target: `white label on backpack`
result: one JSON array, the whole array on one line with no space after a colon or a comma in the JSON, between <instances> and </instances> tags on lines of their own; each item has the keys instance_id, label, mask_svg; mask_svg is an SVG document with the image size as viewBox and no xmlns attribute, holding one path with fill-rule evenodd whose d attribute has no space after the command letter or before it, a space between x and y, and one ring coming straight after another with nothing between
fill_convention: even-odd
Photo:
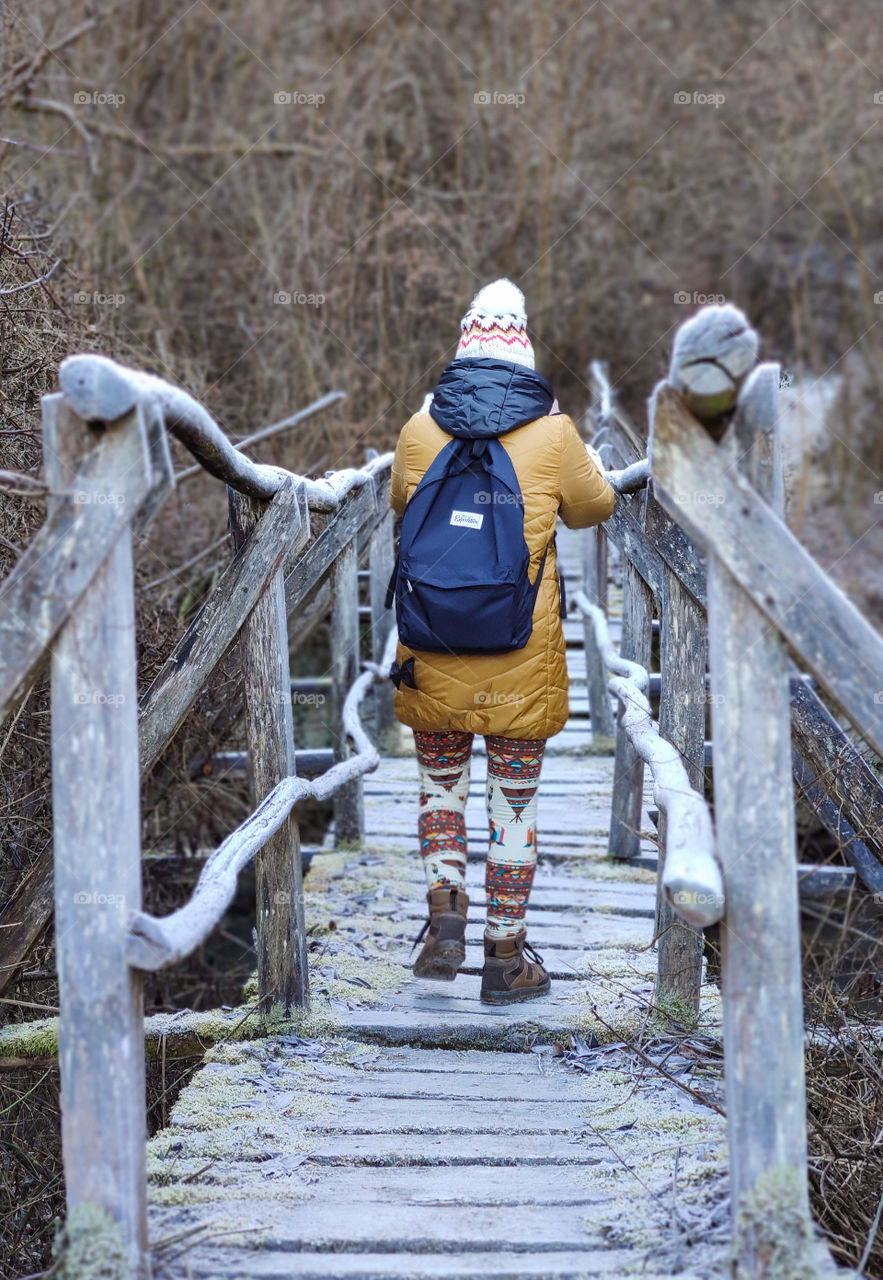
<instances>
[{"instance_id":1,"label":"white label on backpack","mask_svg":"<svg viewBox=\"0 0 883 1280\"><path fill-rule=\"evenodd\" d=\"M453 510L450 521L451 525L480 529L484 518L483 513L472 512Z\"/></svg>"}]
</instances>

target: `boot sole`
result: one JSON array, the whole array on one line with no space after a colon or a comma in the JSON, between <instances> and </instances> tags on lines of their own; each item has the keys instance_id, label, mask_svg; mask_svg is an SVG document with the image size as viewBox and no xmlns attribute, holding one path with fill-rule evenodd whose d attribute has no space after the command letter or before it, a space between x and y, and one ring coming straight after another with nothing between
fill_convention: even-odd
<instances>
[{"instance_id":1,"label":"boot sole","mask_svg":"<svg viewBox=\"0 0 883 1280\"><path fill-rule=\"evenodd\" d=\"M439 981L453 981L465 959L465 946L456 942L443 942L437 944L433 952L425 960L415 963L413 971L415 977Z\"/></svg>"},{"instance_id":2,"label":"boot sole","mask_svg":"<svg viewBox=\"0 0 883 1280\"><path fill-rule=\"evenodd\" d=\"M551 983L548 979L545 984L538 987L528 987L505 991L482 991L480 995L481 1002L492 1004L506 1004L520 1002L549 995L551 988Z\"/></svg>"}]
</instances>

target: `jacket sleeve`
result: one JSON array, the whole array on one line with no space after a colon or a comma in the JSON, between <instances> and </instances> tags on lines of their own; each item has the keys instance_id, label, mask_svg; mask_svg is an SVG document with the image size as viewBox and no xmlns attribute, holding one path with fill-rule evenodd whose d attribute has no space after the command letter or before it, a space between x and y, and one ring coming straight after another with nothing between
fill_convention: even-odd
<instances>
[{"instance_id":1,"label":"jacket sleeve","mask_svg":"<svg viewBox=\"0 0 883 1280\"><path fill-rule=\"evenodd\" d=\"M612 514L615 504L615 493L603 477L601 470L589 453L570 418L560 414L562 430L559 473L560 497L559 513L568 528L582 528L602 523Z\"/></svg>"},{"instance_id":2,"label":"jacket sleeve","mask_svg":"<svg viewBox=\"0 0 883 1280\"><path fill-rule=\"evenodd\" d=\"M407 488L406 484L407 464L407 426L401 431L396 448L391 472L390 491L390 505L399 517L403 514L407 501Z\"/></svg>"}]
</instances>

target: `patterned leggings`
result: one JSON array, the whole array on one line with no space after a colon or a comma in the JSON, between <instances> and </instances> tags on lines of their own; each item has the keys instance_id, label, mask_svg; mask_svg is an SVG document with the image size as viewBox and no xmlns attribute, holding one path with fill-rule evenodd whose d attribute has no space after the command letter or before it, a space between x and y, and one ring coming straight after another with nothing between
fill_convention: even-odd
<instances>
[{"instance_id":1,"label":"patterned leggings","mask_svg":"<svg viewBox=\"0 0 883 1280\"><path fill-rule=\"evenodd\" d=\"M536 826L538 784L546 740L486 736L488 767L486 796L490 841L486 871L487 935L496 939L514 936L521 932L537 859ZM420 774L418 833L429 890L446 885L465 888L467 849L465 810L469 787L473 734L455 731L427 733L414 731Z\"/></svg>"}]
</instances>

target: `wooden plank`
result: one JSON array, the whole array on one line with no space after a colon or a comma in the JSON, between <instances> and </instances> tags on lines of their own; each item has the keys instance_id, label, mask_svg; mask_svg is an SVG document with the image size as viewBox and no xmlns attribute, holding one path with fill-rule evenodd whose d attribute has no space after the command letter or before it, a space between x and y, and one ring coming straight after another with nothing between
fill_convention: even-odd
<instances>
[{"instance_id":1,"label":"wooden plank","mask_svg":"<svg viewBox=\"0 0 883 1280\"><path fill-rule=\"evenodd\" d=\"M286 608L289 616L295 613L329 572L338 556L377 510L377 500L373 484L366 484L345 494L338 509L328 517L325 527L286 574L285 583Z\"/></svg>"},{"instance_id":2,"label":"wooden plank","mask_svg":"<svg viewBox=\"0 0 883 1280\"><path fill-rule=\"evenodd\" d=\"M644 533L647 540L668 568L674 572L682 585L704 610L706 601L706 568L704 553L688 536L682 527L670 517L651 492L647 499L644 517Z\"/></svg>"},{"instance_id":3,"label":"wooden plank","mask_svg":"<svg viewBox=\"0 0 883 1280\"><path fill-rule=\"evenodd\" d=\"M369 554L369 587L371 614L371 649L373 662L381 662L388 635L395 624L394 610L386 605L387 588L395 561L393 535L394 513L391 508L371 536ZM399 723L395 715L392 681L374 688L375 724L375 740L381 754L397 751L400 744Z\"/></svg>"},{"instance_id":4,"label":"wooden plank","mask_svg":"<svg viewBox=\"0 0 883 1280\"><path fill-rule=\"evenodd\" d=\"M644 769L644 762L635 751L621 723L623 713L620 708L617 736L608 850L612 857L627 858L637 855L640 850L640 830ZM653 602L651 592L629 560L623 566L623 635L619 655L649 669L651 656L652 618Z\"/></svg>"},{"instance_id":5,"label":"wooden plank","mask_svg":"<svg viewBox=\"0 0 883 1280\"><path fill-rule=\"evenodd\" d=\"M141 502L145 499L151 484L150 458L144 424L139 414L123 431L115 429L78 437L76 447L52 473L57 498L50 500L45 521L0 587L0 719L40 668L46 651L120 537L127 531ZM43 411L48 430L66 412L62 395L43 397ZM121 459L125 453L130 477L123 490Z\"/></svg>"},{"instance_id":6,"label":"wooden plank","mask_svg":"<svg viewBox=\"0 0 883 1280\"><path fill-rule=\"evenodd\" d=\"M844 812L859 838L870 846L878 858L883 854L883 787L876 775L817 695L805 681L791 681L792 743L813 776L824 789L838 809ZM862 874L872 873L867 865Z\"/></svg>"},{"instance_id":7,"label":"wooden plank","mask_svg":"<svg viewBox=\"0 0 883 1280\"><path fill-rule=\"evenodd\" d=\"M452 1103L463 1103L470 1107L480 1107L481 1103L538 1102L548 1105L553 1086L556 1100L565 1098L584 1105L585 1097L575 1072L568 1076L563 1071L552 1087L549 1080L535 1069L532 1074L487 1074L480 1071L461 1073L443 1064L432 1070L410 1071L402 1068L376 1072L370 1069L355 1076L350 1072L341 1072L340 1078L329 1081L322 1079L323 1093L341 1104L343 1098L401 1100L417 1108L426 1096L435 1095Z\"/></svg>"},{"instance_id":8,"label":"wooden plank","mask_svg":"<svg viewBox=\"0 0 883 1280\"><path fill-rule=\"evenodd\" d=\"M360 646L357 607L358 602L357 555L355 545L350 541L337 555L332 568L331 671L334 694L332 700L336 758L340 761L349 757L351 748L340 727L340 716L346 694L358 675L360 668ZM359 777L335 791L334 800L335 845L360 844L366 831L362 789L362 781Z\"/></svg>"},{"instance_id":9,"label":"wooden plank","mask_svg":"<svg viewBox=\"0 0 883 1280\"><path fill-rule=\"evenodd\" d=\"M583 617L584 662L593 739L597 745L613 746L614 734L610 695L607 686L607 669L596 643L593 628L589 619ZM598 603L601 594L600 541L606 535L596 527L582 531L584 558L582 584L589 599L594 603ZM606 595L606 583L602 594Z\"/></svg>"},{"instance_id":10,"label":"wooden plank","mask_svg":"<svg viewBox=\"0 0 883 1280\"><path fill-rule=\"evenodd\" d=\"M281 780L296 773L286 610L282 568L278 569L242 624L239 637L239 652L246 711L246 730L252 804L256 808ZM309 982L303 900L299 829L292 813L255 856L255 877L258 989L262 1015L269 1016L281 1010L288 1017L293 1009L309 1007ZM244 546L268 513L269 503L228 490L234 551Z\"/></svg>"},{"instance_id":11,"label":"wooden plank","mask_svg":"<svg viewBox=\"0 0 883 1280\"><path fill-rule=\"evenodd\" d=\"M68 1217L82 1204L97 1204L119 1223L133 1276L146 1275L145 1141L146 1127L142 985L126 962L126 919L141 903L140 822L132 535L118 532L113 545L56 637L53 649L51 703L56 946L60 1009L61 1131ZM142 424L136 412L123 418L103 438L102 471L92 471L96 495L114 496L124 510L134 511L145 484ZM57 400L44 420L44 457L48 483L53 490L66 489L72 460L88 448L89 428ZM104 503L84 501L74 536L82 549L89 546L93 520L97 545L104 545ZM76 559L77 547L72 541L65 554Z\"/></svg>"},{"instance_id":12,"label":"wooden plank","mask_svg":"<svg viewBox=\"0 0 883 1280\"><path fill-rule=\"evenodd\" d=\"M768 1276L765 1259L773 1238L789 1240L789 1264L796 1274L810 1267L806 1254L811 1236L806 1178L806 1105L798 895L795 875L796 839L791 772L789 684L785 645L742 582L731 574L730 562L716 538L708 567L708 632L715 753L714 788L718 849L726 880L726 912L721 929L726 1091L735 1248L748 1277ZM717 492L738 480L741 510L748 484L719 461L713 470L715 445L682 409L677 420L688 430L682 444L688 451L698 442L703 468L676 485L680 496ZM777 379L765 376L745 386L756 436L774 428L777 411ZM780 1179L784 1189L761 1230L739 1217L745 1197L757 1196L768 1178ZM674 451L670 441L672 392L659 396L654 446L667 459ZM743 434L743 466L756 483L770 482L770 468L754 464ZM766 555L777 560L780 539L768 541ZM805 1222L805 1235L792 1224ZM778 518L756 498L774 521Z\"/></svg>"},{"instance_id":13,"label":"wooden plank","mask_svg":"<svg viewBox=\"0 0 883 1280\"><path fill-rule=\"evenodd\" d=\"M662 388L657 399L657 419L654 430L654 473L659 499L670 513L683 521L698 540L713 551L764 614L786 638L802 660L878 752L883 755L883 700L876 702L873 695L883 689L883 639L809 555L769 505L732 466L723 466L712 441L685 409L671 388ZM677 503L677 495L692 495L691 502Z\"/></svg>"},{"instance_id":14,"label":"wooden plank","mask_svg":"<svg viewBox=\"0 0 883 1280\"><path fill-rule=\"evenodd\" d=\"M677 749L693 789L704 795L704 756L706 701L706 666L707 644L705 616L672 569L666 567L666 589L660 609L662 621L660 655L662 686L659 715L659 732ZM703 960L703 931L678 915L664 893L662 883L668 834L667 813L659 812L659 851L657 879L656 935L658 950L657 1004L677 1008L698 1019Z\"/></svg>"},{"instance_id":15,"label":"wooden plank","mask_svg":"<svg viewBox=\"0 0 883 1280\"><path fill-rule=\"evenodd\" d=\"M327 1135L310 1157L310 1165L356 1164L371 1168L405 1163L409 1167L443 1164L455 1167L479 1163L533 1167L564 1161L576 1166L591 1166L601 1162L598 1146L587 1141L575 1144L571 1141L542 1134L526 1134L521 1137L515 1150L508 1143L500 1150L492 1150L484 1135L456 1134L432 1137L421 1134ZM443 1050L445 1056L452 1056L457 1051ZM415 1050L419 1054L433 1051ZM505 1054L507 1058L519 1055Z\"/></svg>"},{"instance_id":16,"label":"wooden plank","mask_svg":"<svg viewBox=\"0 0 883 1280\"><path fill-rule=\"evenodd\" d=\"M32 864L14 894L8 899L0 916L0 995L18 978L20 966L26 962L32 947L48 923L53 910L54 894L53 884L54 864L52 844L47 845Z\"/></svg>"},{"instance_id":17,"label":"wooden plank","mask_svg":"<svg viewBox=\"0 0 883 1280\"><path fill-rule=\"evenodd\" d=\"M829 796L825 783L817 779L796 751L792 751L792 767L795 783L800 795L810 806L836 841L841 854L850 865L846 868L836 868L840 871L858 870L862 885L872 893L883 893L883 864L874 852L860 839L842 811Z\"/></svg>"},{"instance_id":18,"label":"wooden plank","mask_svg":"<svg viewBox=\"0 0 883 1280\"><path fill-rule=\"evenodd\" d=\"M619 550L624 562L632 564L654 593L661 598L664 590L665 566L663 559L631 512L629 506L630 498L617 495L616 506L612 514L605 523L606 534Z\"/></svg>"},{"instance_id":19,"label":"wooden plank","mask_svg":"<svg viewBox=\"0 0 883 1280\"><path fill-rule=\"evenodd\" d=\"M489 1239L490 1251L482 1250L473 1239L463 1242L463 1252L450 1252L450 1241L460 1239L454 1210L446 1208L446 1224L452 1233L448 1240L428 1240L420 1247L409 1248L401 1241L401 1252L393 1252L382 1242L371 1244L356 1252L318 1249L315 1245L299 1246L300 1252L292 1252L287 1245L280 1252L269 1247L250 1251L245 1273L241 1253L229 1251L200 1246L188 1251L183 1259L160 1273L156 1280L246 1280L299 1280L524 1280L592 1280L596 1277L621 1277L623 1265L631 1271L640 1271L643 1254L620 1247L613 1251L597 1238L593 1247L571 1243L562 1249L520 1247L509 1249L502 1240ZM225 1231L222 1221L217 1228L218 1235Z\"/></svg>"},{"instance_id":20,"label":"wooden plank","mask_svg":"<svg viewBox=\"0 0 883 1280\"><path fill-rule=\"evenodd\" d=\"M309 536L297 490L287 483L280 488L251 536L238 550L208 598L141 699L139 728L142 774L147 774L179 727L213 671L234 642L246 618L293 547L302 546Z\"/></svg>"}]
</instances>

